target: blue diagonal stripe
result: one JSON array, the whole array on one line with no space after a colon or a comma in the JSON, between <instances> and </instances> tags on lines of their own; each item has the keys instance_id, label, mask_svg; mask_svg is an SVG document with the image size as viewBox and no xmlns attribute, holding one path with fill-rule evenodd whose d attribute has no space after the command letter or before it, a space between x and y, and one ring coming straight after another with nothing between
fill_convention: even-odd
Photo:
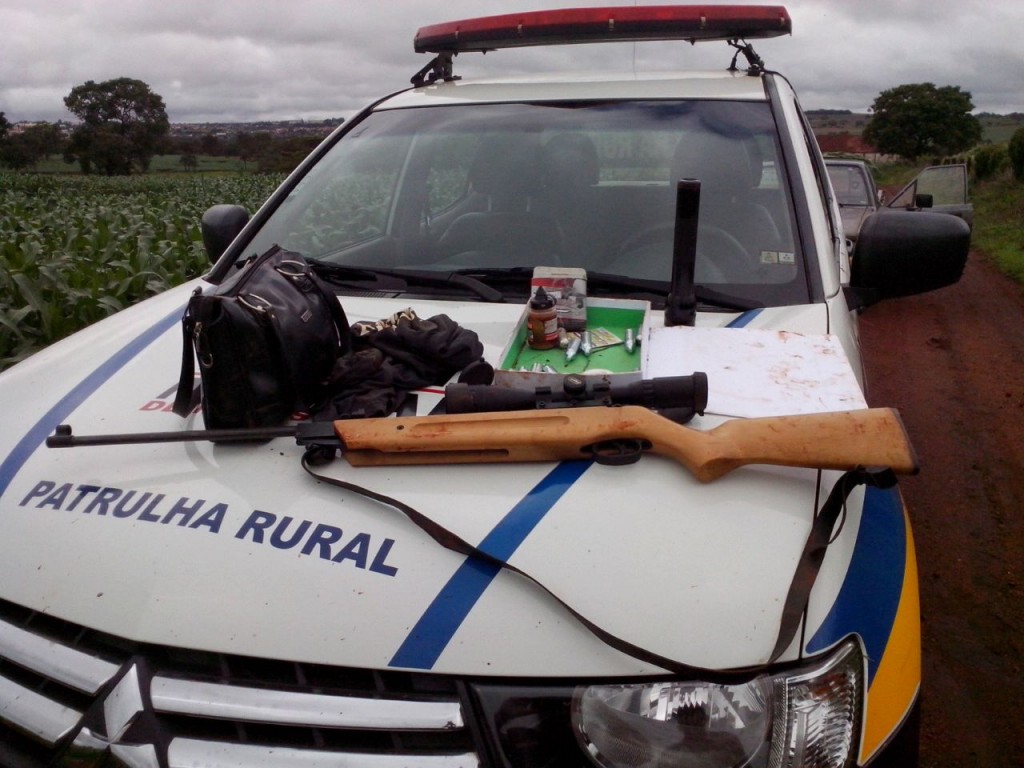
<instances>
[{"instance_id":1,"label":"blue diagonal stripe","mask_svg":"<svg viewBox=\"0 0 1024 768\"><path fill-rule=\"evenodd\" d=\"M468 557L456 571L426 610L389 663L393 667L431 669L464 620L501 569ZM477 548L506 562L548 512L590 466L590 461L567 461L559 464L528 493L486 536Z\"/></svg>"},{"instance_id":2,"label":"blue diagonal stripe","mask_svg":"<svg viewBox=\"0 0 1024 768\"><path fill-rule=\"evenodd\" d=\"M763 310L761 308L745 312L729 323L726 327L731 328L741 328L745 327L755 319Z\"/></svg>"},{"instance_id":3,"label":"blue diagonal stripe","mask_svg":"<svg viewBox=\"0 0 1024 768\"><path fill-rule=\"evenodd\" d=\"M90 396L126 364L181 319L184 308L179 308L145 331L113 355L80 382L48 411L40 419L21 439L0 465L0 497L4 494L8 487L22 467L58 425L62 423Z\"/></svg>"},{"instance_id":4,"label":"blue diagonal stripe","mask_svg":"<svg viewBox=\"0 0 1024 768\"><path fill-rule=\"evenodd\" d=\"M845 578L833 606L806 646L808 652L815 653L826 648L851 633L860 633L868 656L869 682L873 679L886 647L898 610L908 558L908 546L902 501L897 489L882 489L868 487L865 492L864 507L852 558Z\"/></svg>"}]
</instances>

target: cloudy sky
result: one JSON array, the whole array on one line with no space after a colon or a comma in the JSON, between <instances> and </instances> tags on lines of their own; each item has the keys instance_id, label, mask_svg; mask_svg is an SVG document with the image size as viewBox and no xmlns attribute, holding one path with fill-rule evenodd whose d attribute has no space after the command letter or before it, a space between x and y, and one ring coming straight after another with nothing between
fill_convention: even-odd
<instances>
[{"instance_id":1,"label":"cloudy sky","mask_svg":"<svg viewBox=\"0 0 1024 768\"><path fill-rule=\"evenodd\" d=\"M343 118L376 97L407 86L409 77L427 62L412 50L412 38L418 26L459 18L527 10L594 5L631 5L627 0L256 0L0 0L0 109L10 121L71 119L62 99L80 83L126 77L143 80L164 99L171 122L198 122ZM760 41L754 46L769 68L785 73L797 89L805 109L832 108L866 112L880 91L905 83L956 85L971 93L978 112L1024 112L1024 1L1008 0L791 0L784 3L793 18L793 36ZM457 58L457 71L464 75L524 73L547 68L639 70L727 66L732 54L723 44L647 43L518 49Z\"/></svg>"}]
</instances>

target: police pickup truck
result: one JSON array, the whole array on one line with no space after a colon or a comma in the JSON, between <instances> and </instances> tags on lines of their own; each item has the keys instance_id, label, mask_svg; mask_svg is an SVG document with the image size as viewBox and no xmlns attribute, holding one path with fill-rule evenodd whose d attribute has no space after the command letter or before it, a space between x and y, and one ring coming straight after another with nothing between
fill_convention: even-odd
<instances>
[{"instance_id":1,"label":"police pickup truck","mask_svg":"<svg viewBox=\"0 0 1024 768\"><path fill-rule=\"evenodd\" d=\"M787 79L767 69L749 42L792 32L785 8L720 5L578 9L505 15L424 26L414 41L428 61L409 88L373 103L330 135L254 216L225 203L203 219L211 272L53 345L0 375L0 766L234 766L799 767L915 765L921 665L917 573L910 523L890 472L834 466L827 456L861 438L866 405L856 329L857 310L872 303L956 283L970 237L963 221L941 214L894 212L865 221L851 266L824 161ZM171 441L57 449L46 444L62 423L78 434L173 434L204 429L201 408L184 419L170 411L182 350L181 318L192 291L212 291L243 261L278 245L302 256L334 290L351 323L380 321L411 309L420 317L445 316L478 336L496 388L536 393L571 369L559 345L541 366L522 364L524 311L536 276L564 270L581 278L578 305L596 313L591 355L578 354L583 386L707 374L707 398L681 431L700 438L792 417L824 418L819 437L799 439L800 461L774 463L772 450L788 438L768 423L765 452L709 481L656 450L623 467L594 456L554 461L353 467L338 457L312 478L299 466L303 449L288 437L253 442ZM456 56L516 46L656 40L720 44L724 63L718 72L461 79ZM443 382L408 393L397 419L445 418ZM398 507L335 487L338 480L398 501ZM427 524L470 546L468 553L427 534ZM590 404L572 413L623 412Z\"/></svg>"}]
</instances>

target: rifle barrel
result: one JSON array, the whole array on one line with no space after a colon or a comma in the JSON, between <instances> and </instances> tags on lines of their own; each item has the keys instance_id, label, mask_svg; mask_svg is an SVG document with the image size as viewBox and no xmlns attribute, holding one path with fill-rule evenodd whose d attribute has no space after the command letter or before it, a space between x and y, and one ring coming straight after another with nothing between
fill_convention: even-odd
<instances>
[{"instance_id":1,"label":"rifle barrel","mask_svg":"<svg viewBox=\"0 0 1024 768\"><path fill-rule=\"evenodd\" d=\"M109 434L76 436L72 434L70 425L59 425L54 434L46 438L46 446L52 448L89 447L99 446L207 441L214 442L251 442L264 441L278 437L294 437L298 434L296 426L250 428L197 430Z\"/></svg>"}]
</instances>

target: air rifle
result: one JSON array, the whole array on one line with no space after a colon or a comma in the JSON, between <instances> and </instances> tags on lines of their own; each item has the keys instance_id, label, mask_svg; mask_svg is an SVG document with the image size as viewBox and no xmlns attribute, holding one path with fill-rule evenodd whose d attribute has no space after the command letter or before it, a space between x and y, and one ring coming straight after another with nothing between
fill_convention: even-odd
<instances>
[{"instance_id":1,"label":"air rifle","mask_svg":"<svg viewBox=\"0 0 1024 768\"><path fill-rule=\"evenodd\" d=\"M553 461L589 458L607 464L628 464L647 451L667 457L685 466L700 482L710 482L742 466L754 464L845 470L861 467L888 467L898 474L914 474L918 468L916 456L897 411L885 408L815 414L730 420L706 432L685 427L640 405L617 406L341 420L330 422L306 422L284 427L88 436L77 437L63 424L46 442L51 447L190 441L248 442L293 436L299 444L331 451L339 449L350 465L361 466Z\"/></svg>"}]
</instances>

